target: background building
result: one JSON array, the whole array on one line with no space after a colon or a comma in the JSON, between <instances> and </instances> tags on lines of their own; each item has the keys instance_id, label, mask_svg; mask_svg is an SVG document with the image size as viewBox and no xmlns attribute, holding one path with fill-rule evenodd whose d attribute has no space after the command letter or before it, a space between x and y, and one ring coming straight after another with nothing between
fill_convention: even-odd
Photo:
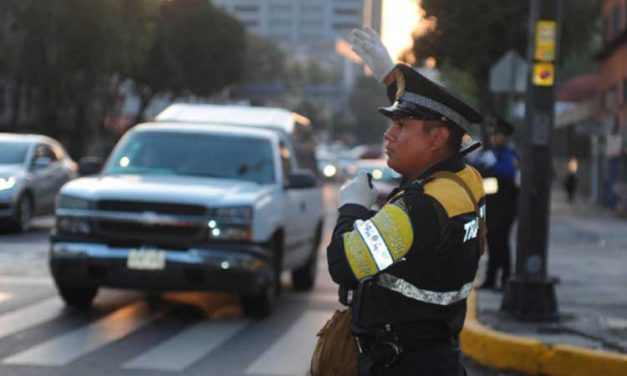
<instances>
[{"instance_id":1,"label":"background building","mask_svg":"<svg viewBox=\"0 0 627 376\"><path fill-rule=\"evenodd\" d=\"M338 61L339 57L335 52L335 43L338 38L346 38L352 29L361 27L367 18L368 23L376 26L380 26L381 8L381 0L213 0L215 5L221 7L241 21L250 32L268 37L278 42L285 51L289 51L290 58L300 60L315 59L320 62L331 64Z\"/></svg>"}]
</instances>

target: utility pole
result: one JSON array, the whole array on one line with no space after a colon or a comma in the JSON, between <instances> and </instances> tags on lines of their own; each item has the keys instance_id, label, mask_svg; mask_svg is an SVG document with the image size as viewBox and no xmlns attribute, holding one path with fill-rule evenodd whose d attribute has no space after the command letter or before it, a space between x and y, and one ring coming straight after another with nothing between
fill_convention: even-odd
<instances>
[{"instance_id":1,"label":"utility pole","mask_svg":"<svg viewBox=\"0 0 627 376\"><path fill-rule=\"evenodd\" d=\"M552 175L552 146L554 119L555 74L559 49L558 47L560 24L561 0L530 0L530 26L528 50L529 71L526 102L524 144L521 162L522 181L518 205L519 216L515 275L508 281L502 303L501 310L512 314L519 319L527 321L551 321L558 319L558 310L554 284L554 280L547 276L548 231L549 223L550 191Z\"/></svg>"}]
</instances>

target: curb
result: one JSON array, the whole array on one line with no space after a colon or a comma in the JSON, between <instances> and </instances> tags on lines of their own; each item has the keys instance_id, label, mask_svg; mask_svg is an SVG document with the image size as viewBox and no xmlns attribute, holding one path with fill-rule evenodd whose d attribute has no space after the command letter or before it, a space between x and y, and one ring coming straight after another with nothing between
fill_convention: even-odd
<instances>
[{"instance_id":1,"label":"curb","mask_svg":"<svg viewBox=\"0 0 627 376\"><path fill-rule=\"evenodd\" d=\"M539 374L550 376L589 376L593 375L616 376L627 376L627 355L619 353L606 351L599 351L565 344L549 345L539 340L500 332L489 328L480 323L477 318L477 292L473 290L467 300L467 312L465 324L460 336L461 350L464 355L485 366L493 368L520 371L534 375Z\"/></svg>"}]
</instances>

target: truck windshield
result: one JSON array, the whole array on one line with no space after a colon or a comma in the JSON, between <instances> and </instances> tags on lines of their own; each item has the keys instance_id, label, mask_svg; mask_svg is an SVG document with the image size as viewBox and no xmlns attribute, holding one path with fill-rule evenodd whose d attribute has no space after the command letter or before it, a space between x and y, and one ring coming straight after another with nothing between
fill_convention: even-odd
<instances>
[{"instance_id":1,"label":"truck windshield","mask_svg":"<svg viewBox=\"0 0 627 376\"><path fill-rule=\"evenodd\" d=\"M24 163L28 149L29 144L21 142L8 142L0 141L0 164L20 164Z\"/></svg>"},{"instance_id":2,"label":"truck windshield","mask_svg":"<svg viewBox=\"0 0 627 376\"><path fill-rule=\"evenodd\" d=\"M176 175L223 178L250 181L267 185L275 180L271 141L260 138L219 134L171 132L153 132L136 132L126 139L115 149L104 170L104 174L113 175L125 174L144 175Z\"/></svg>"}]
</instances>

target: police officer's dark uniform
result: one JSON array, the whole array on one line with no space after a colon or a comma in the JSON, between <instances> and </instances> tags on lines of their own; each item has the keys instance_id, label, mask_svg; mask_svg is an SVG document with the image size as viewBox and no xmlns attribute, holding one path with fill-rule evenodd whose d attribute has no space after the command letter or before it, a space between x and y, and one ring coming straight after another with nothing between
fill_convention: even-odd
<instances>
[{"instance_id":1,"label":"police officer's dark uniform","mask_svg":"<svg viewBox=\"0 0 627 376\"><path fill-rule=\"evenodd\" d=\"M501 269L500 288L504 287L510 275L511 253L509 240L512 226L516 216L517 210L518 187L516 181L516 176L518 172L519 155L507 140L504 144L491 146L489 152L494 153L495 161L488 166L480 166L479 169L483 176L495 178L497 183L497 191L486 195L486 206L488 214L486 220L489 229L487 237L488 243L488 266L485 279L482 285L483 288L497 288L496 281L497 273ZM500 133L508 138L514 133L514 127L505 120L498 118L490 131L492 133Z\"/></svg>"},{"instance_id":2,"label":"police officer's dark uniform","mask_svg":"<svg viewBox=\"0 0 627 376\"><path fill-rule=\"evenodd\" d=\"M359 359L360 375L463 375L464 371L459 362L458 336L463 326L466 312L466 299L471 289L480 255L478 230L479 212L483 212L483 188L480 174L473 168L464 164L457 156L431 167L415 181L405 181L390 196L387 204L376 213L361 205L347 204L339 207L339 215L328 250L329 271L334 281L340 285L340 300L353 306L353 333L357 338L361 354ZM466 130L469 125L481 121L481 115L457 98L405 65L398 64L386 80L392 106L380 109L381 114L391 117L409 117L449 122ZM453 174L465 183L470 192L455 180L436 176L444 172Z\"/></svg>"}]
</instances>

